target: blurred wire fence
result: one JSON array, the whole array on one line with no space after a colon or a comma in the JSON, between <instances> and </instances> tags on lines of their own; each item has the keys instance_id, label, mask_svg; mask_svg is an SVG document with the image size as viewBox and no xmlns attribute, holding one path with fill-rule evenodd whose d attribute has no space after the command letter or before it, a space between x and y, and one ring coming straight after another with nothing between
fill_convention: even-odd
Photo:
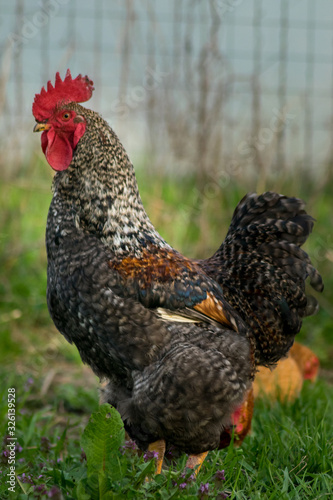
<instances>
[{"instance_id":1,"label":"blurred wire fence","mask_svg":"<svg viewBox=\"0 0 333 500\"><path fill-rule=\"evenodd\" d=\"M0 0L1 56L0 76L1 160L2 175L13 175L33 148L31 106L34 94L59 70L63 76L69 66L74 77L79 72L90 75L95 84L95 94L88 106L100 112L111 124L133 155L148 158L147 167L186 173L195 171L200 179L209 175L219 176L243 175L256 169L264 179L268 172L288 171L298 165L312 172L321 172L332 162L333 102L333 3L329 0L264 1L260 0L125 0L105 1L71 0Z\"/></svg>"}]
</instances>

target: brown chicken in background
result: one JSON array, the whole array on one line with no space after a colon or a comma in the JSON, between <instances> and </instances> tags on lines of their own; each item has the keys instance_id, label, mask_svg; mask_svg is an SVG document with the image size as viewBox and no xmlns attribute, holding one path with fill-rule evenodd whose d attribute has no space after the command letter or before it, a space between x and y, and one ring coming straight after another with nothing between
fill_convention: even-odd
<instances>
[{"instance_id":1,"label":"brown chicken in background","mask_svg":"<svg viewBox=\"0 0 333 500\"><path fill-rule=\"evenodd\" d=\"M302 376L304 380L309 380L315 382L317 378L320 366L320 363L318 358L312 350L306 346L299 343L296 341L289 351L289 355L296 363L301 372Z\"/></svg>"},{"instance_id":2,"label":"brown chicken in background","mask_svg":"<svg viewBox=\"0 0 333 500\"><path fill-rule=\"evenodd\" d=\"M253 383L254 397L255 399L261 396L268 396L272 401L278 398L282 401L293 401L298 397L303 386L304 380L311 380L313 383L317 378L319 367L319 361L316 355L307 347L297 342L295 342L289 352L287 357L279 361L275 369L271 370L266 367L260 367Z\"/></svg>"},{"instance_id":3,"label":"brown chicken in background","mask_svg":"<svg viewBox=\"0 0 333 500\"><path fill-rule=\"evenodd\" d=\"M241 406L233 413L231 418L232 422L232 427L225 429L223 433L221 434L220 439L219 449L222 449L230 445L232 439L232 435L234 435L234 445L237 447L241 445L243 441L250 431L251 429L252 420L254 408L254 392L252 387L247 391L244 400Z\"/></svg>"},{"instance_id":4,"label":"brown chicken in background","mask_svg":"<svg viewBox=\"0 0 333 500\"><path fill-rule=\"evenodd\" d=\"M247 391L243 404L232 414L233 428L226 429L221 435L219 449L223 448L229 445L231 441L232 433L234 433L234 445L239 447L251 429L255 400L260 397L267 397L274 402L278 398L282 401L287 401L292 402L298 397L303 386L304 380L316 381L320 365L318 357L308 347L295 341L286 358L279 361L273 370L266 367L259 367L254 380L252 388Z\"/></svg>"}]
</instances>

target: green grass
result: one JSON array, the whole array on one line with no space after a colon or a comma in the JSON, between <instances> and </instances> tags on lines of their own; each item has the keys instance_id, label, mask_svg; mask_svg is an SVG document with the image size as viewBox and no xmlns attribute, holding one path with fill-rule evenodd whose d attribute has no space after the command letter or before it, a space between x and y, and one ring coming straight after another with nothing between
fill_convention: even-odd
<instances>
[{"instance_id":1,"label":"green grass","mask_svg":"<svg viewBox=\"0 0 333 500\"><path fill-rule=\"evenodd\" d=\"M44 244L45 223L51 196L51 173L44 160L36 157L33 162L22 166L19 178L3 180L0 186L0 337L0 381L6 381L0 385L0 435L7 435L7 387L15 387L17 396L16 433L19 445L17 456L17 473L22 479L22 474L30 475L34 484L18 482L14 498L48 498L37 493L35 486L44 485L49 494L53 486L61 490L65 498L96 498L96 477L88 473L91 467L82 454L80 439L92 412L98 411L98 381L82 363L75 347L69 345L55 329L49 317L45 301L46 278L46 258ZM266 188L303 198L308 201L308 210L317 220L314 231L305 248L324 277L325 291L319 296L320 310L316 316L306 319L298 339L308 345L318 354L323 368L321 378L315 385L305 384L300 397L295 403L270 405L267 401L256 404L252 433L238 450L234 447L218 452L212 452L195 482L182 477L186 457L169 463L169 468L153 481L146 483L143 478L153 470L151 464L129 450L115 457L122 473L114 483L110 471L100 477L101 484L112 485L115 494L105 498L216 498L217 492L222 491L237 499L329 498L332 493L332 444L333 431L332 414L333 316L333 275L331 271L333 256L333 217L331 197L333 182L330 178L316 182L294 171L292 178L268 180ZM207 257L219 246L226 232L235 206L247 191L256 191L257 180L234 179L226 186L214 184L211 179L197 189L195 178L148 177L144 169L138 169L137 174L143 201L152 220L163 236L176 248L191 257ZM6 473L6 463L2 456L0 480L0 498L6 498L7 486L1 482ZM225 469L225 480L218 482L214 475L221 469ZM201 492L199 487L208 483L208 493ZM178 485L185 483L183 491Z\"/></svg>"},{"instance_id":2,"label":"green grass","mask_svg":"<svg viewBox=\"0 0 333 500\"><path fill-rule=\"evenodd\" d=\"M316 499L333 496L333 422L331 417L333 410L333 388L321 381L314 384L306 383L300 397L292 404L261 402L256 403L252 431L240 449L231 446L227 449L210 453L195 481L185 469L185 455L174 461L170 456L161 475L146 483L145 476L152 477L154 466L153 460L146 461L130 448L123 450L124 439L119 418L116 414L102 425L102 407L94 414L85 430L88 414L96 409L97 392L81 388L80 395L62 392L61 399L54 398L52 403L39 396L41 388L40 381L14 374L6 378L6 383L2 385L0 402L1 434L6 437L7 431L6 415L8 387L16 388L16 471L18 478L15 499L48 498L39 496L37 491L55 492L61 490L65 498L93 499L126 498L158 498L162 499L191 498L223 498L217 494L222 492L236 499ZM65 410L60 401L78 402L77 397L79 402L78 408L84 408L85 416ZM8 470L4 453L8 442L4 437L0 462L0 477L5 477ZM3 482L0 488L0 498L7 498L7 485ZM215 473L224 469L225 480L218 480ZM208 485L206 496L202 492L203 485ZM110 444L110 434L116 440Z\"/></svg>"}]
</instances>

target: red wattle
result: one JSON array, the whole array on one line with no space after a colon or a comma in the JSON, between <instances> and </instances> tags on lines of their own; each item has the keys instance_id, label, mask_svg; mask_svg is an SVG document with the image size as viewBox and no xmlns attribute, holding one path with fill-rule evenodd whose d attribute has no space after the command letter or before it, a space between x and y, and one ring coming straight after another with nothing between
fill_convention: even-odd
<instances>
[{"instance_id":1,"label":"red wattle","mask_svg":"<svg viewBox=\"0 0 333 500\"><path fill-rule=\"evenodd\" d=\"M48 162L53 169L57 171L62 171L68 168L71 162L73 154L73 149L67 137L58 134L52 129L48 131L47 138L48 141L45 153L46 158Z\"/></svg>"},{"instance_id":2,"label":"red wattle","mask_svg":"<svg viewBox=\"0 0 333 500\"><path fill-rule=\"evenodd\" d=\"M48 144L48 140L47 133L48 133L47 131L43 131L41 137L41 143L42 149L46 157L46 151Z\"/></svg>"},{"instance_id":3,"label":"red wattle","mask_svg":"<svg viewBox=\"0 0 333 500\"><path fill-rule=\"evenodd\" d=\"M50 166L57 171L62 171L68 168L72 160L74 149L85 131L86 125L83 121L76 126L74 133L66 134L56 132L54 128L51 129L42 133L41 140L42 149Z\"/></svg>"}]
</instances>

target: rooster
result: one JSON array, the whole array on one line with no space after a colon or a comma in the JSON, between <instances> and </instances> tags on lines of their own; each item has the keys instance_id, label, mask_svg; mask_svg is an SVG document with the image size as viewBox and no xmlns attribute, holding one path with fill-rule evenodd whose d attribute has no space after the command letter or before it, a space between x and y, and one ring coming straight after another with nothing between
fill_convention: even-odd
<instances>
[{"instance_id":1,"label":"rooster","mask_svg":"<svg viewBox=\"0 0 333 500\"><path fill-rule=\"evenodd\" d=\"M226 238L215 254L207 260L194 260L187 258L171 247L154 228L142 204L133 167L118 137L102 117L78 104L90 100L94 84L87 76L72 78L69 69L63 81L57 72L54 85L50 82L35 97L32 109L36 122L34 132L42 132L41 145L47 161L56 172L53 182L53 196L48 215L46 233L47 260L47 301L50 314L57 328L69 342L77 346L83 362L88 363L96 374L108 381L102 397L119 411L127 432L143 450L155 450L158 454L157 473L161 470L166 443L190 455L188 465L200 467L207 453L222 444L226 431L232 429L232 415L238 415L250 387L258 365L273 365L288 352L305 316L315 312L316 303L305 295L305 279L309 276L312 287L320 291L323 287L321 277L311 264L308 255L300 248L312 230L313 220L305 211L303 201L270 192L261 195L247 194L237 206Z\"/></svg>"}]
</instances>

